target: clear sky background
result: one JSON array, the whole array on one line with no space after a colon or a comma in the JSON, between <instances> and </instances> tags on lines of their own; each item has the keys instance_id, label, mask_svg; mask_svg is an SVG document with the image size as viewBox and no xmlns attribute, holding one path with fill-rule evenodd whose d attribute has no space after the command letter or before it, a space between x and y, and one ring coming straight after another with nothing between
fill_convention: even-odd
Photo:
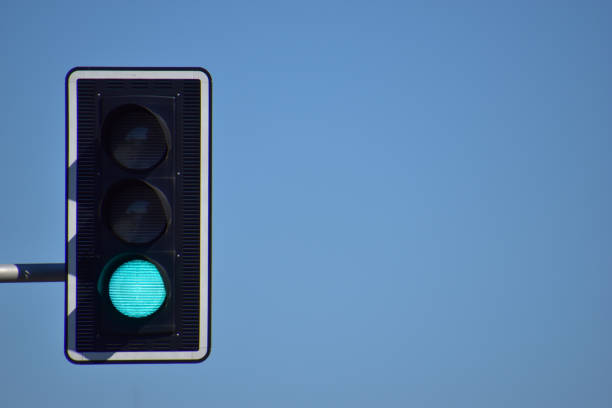
<instances>
[{"instance_id":1,"label":"clear sky background","mask_svg":"<svg viewBox=\"0 0 612 408\"><path fill-rule=\"evenodd\" d=\"M3 1L0 5L0 189L0 262L62 262L64 254L65 156L64 76L73 66L204 66L213 76L214 201L212 355L198 365L75 366L63 354L64 289L61 283L0 284L0 407L372 407L612 407L612 5L604 1L405 2L375 1L119 1L95 2Z\"/></svg>"}]
</instances>

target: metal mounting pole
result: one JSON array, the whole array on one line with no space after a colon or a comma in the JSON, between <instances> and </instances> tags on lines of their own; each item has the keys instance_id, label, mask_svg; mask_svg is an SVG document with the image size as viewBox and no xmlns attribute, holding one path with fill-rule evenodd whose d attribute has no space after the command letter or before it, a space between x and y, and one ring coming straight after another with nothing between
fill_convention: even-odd
<instances>
[{"instance_id":1,"label":"metal mounting pole","mask_svg":"<svg viewBox=\"0 0 612 408\"><path fill-rule=\"evenodd\" d=\"M66 266L64 263L47 263L45 264L0 264L0 283L11 282L65 282Z\"/></svg>"}]
</instances>

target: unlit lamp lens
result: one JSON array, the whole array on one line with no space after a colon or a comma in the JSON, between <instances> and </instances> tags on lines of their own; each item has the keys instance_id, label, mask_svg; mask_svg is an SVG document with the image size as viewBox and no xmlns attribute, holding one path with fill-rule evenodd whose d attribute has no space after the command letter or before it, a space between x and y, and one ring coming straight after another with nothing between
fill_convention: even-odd
<instances>
[{"instance_id":1,"label":"unlit lamp lens","mask_svg":"<svg viewBox=\"0 0 612 408\"><path fill-rule=\"evenodd\" d=\"M143 171L153 168L163 160L167 153L167 143L169 136L168 128L162 118L155 115L144 107L136 105L126 105L117 109L109 115L105 121L103 135L111 155L119 164L129 170Z\"/></svg>"},{"instance_id":2,"label":"unlit lamp lens","mask_svg":"<svg viewBox=\"0 0 612 408\"><path fill-rule=\"evenodd\" d=\"M166 297L166 289L161 274L155 265L148 261L140 259L134 259L122 264L113 272L109 282L109 296L112 303L119 312L128 317L135 318L141 318L146 317L156 312L164 302Z\"/></svg>"},{"instance_id":3,"label":"unlit lamp lens","mask_svg":"<svg viewBox=\"0 0 612 408\"><path fill-rule=\"evenodd\" d=\"M104 212L108 225L118 238L130 244L144 244L151 243L162 235L169 223L168 206L162 193L141 181L133 180L117 184L108 191L104 199Z\"/></svg>"}]
</instances>

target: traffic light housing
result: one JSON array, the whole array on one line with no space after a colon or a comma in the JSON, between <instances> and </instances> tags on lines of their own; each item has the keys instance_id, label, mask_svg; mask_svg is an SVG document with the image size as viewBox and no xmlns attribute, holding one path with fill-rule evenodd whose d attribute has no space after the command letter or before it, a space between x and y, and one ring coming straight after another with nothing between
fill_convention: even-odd
<instances>
[{"instance_id":1,"label":"traffic light housing","mask_svg":"<svg viewBox=\"0 0 612 408\"><path fill-rule=\"evenodd\" d=\"M204 360L210 352L211 192L211 77L203 68L86 68L72 69L66 77L67 153L66 258L67 262L65 348L67 358L74 363L137 362L195 362Z\"/></svg>"}]
</instances>

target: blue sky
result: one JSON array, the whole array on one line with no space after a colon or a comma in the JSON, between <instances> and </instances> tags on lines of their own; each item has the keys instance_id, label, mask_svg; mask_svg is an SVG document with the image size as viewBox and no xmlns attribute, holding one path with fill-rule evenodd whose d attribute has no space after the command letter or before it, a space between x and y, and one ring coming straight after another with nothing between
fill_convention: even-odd
<instances>
[{"instance_id":1,"label":"blue sky","mask_svg":"<svg viewBox=\"0 0 612 408\"><path fill-rule=\"evenodd\" d=\"M91 406L167 407L193 405L211 407L275 406L496 407L609 407L612 403L612 296L612 160L612 51L612 6L604 1L420 2L312 2L141 2L5 2L0 5L0 72L2 79L0 151L0 262L62 262L64 250L64 75L73 66L204 66L213 76L213 354L199 365L74 366L63 355L63 288L60 283L0 284L1 406Z\"/></svg>"}]
</instances>

